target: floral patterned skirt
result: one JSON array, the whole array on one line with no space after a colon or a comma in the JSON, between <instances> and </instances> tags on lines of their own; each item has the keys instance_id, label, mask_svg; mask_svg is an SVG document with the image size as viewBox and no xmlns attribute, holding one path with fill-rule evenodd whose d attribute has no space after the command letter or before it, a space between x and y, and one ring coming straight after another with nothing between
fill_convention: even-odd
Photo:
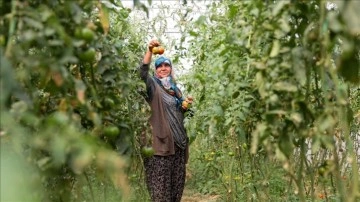
<instances>
[{"instance_id":1,"label":"floral patterned skirt","mask_svg":"<svg viewBox=\"0 0 360 202\"><path fill-rule=\"evenodd\" d=\"M168 156L160 156L156 155L144 159L146 182L151 198L153 202L180 202L183 192L185 183L186 167L186 151L182 149L175 145L175 154Z\"/></svg>"}]
</instances>

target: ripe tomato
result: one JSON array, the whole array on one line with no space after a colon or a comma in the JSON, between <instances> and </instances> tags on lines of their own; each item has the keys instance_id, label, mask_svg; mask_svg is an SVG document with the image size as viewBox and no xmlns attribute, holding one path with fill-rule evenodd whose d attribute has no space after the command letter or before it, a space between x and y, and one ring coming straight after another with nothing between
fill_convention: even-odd
<instances>
[{"instance_id":1,"label":"ripe tomato","mask_svg":"<svg viewBox=\"0 0 360 202\"><path fill-rule=\"evenodd\" d=\"M165 47L160 46L152 48L152 53L155 54L160 54L160 55L164 53L165 49L163 48Z\"/></svg>"},{"instance_id":2,"label":"ripe tomato","mask_svg":"<svg viewBox=\"0 0 360 202\"><path fill-rule=\"evenodd\" d=\"M186 110L191 108L191 104L189 102L185 101L183 101L182 103L182 107L185 111Z\"/></svg>"}]
</instances>

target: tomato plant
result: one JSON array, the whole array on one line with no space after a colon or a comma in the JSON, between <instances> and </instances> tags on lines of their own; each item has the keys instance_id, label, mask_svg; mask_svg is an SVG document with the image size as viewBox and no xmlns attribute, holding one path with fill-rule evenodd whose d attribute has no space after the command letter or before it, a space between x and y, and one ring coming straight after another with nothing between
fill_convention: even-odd
<instances>
[{"instance_id":1,"label":"tomato plant","mask_svg":"<svg viewBox=\"0 0 360 202\"><path fill-rule=\"evenodd\" d=\"M23 157L26 161L18 163L34 171L34 175L24 177L23 181L34 181L38 190L24 191L25 195L19 198L17 193L10 190L0 200L50 200L69 201L77 199L99 201L106 200L96 193L95 189L90 188L85 195L81 194L83 187L92 187L95 180L105 189L111 187L117 190L116 200L128 197L129 189L125 172L129 169L123 160L136 154L136 148L133 136L140 129L139 122L145 122L144 117L140 113L143 106L142 98L137 91L138 82L135 70L138 65L138 58L142 51L141 44L144 40L142 35L135 31L136 27L131 27L128 18L130 11L118 2L78 1L30 1L12 1L3 3L1 18L1 96L1 149L6 145L9 151L1 154L1 159L8 159L6 155ZM1 184L10 182L11 178L2 179ZM9 176L15 176L8 168Z\"/></svg>"},{"instance_id":2,"label":"tomato plant","mask_svg":"<svg viewBox=\"0 0 360 202\"><path fill-rule=\"evenodd\" d=\"M189 170L193 174L186 184L202 193L220 193L222 201L314 201L318 198L327 200L354 201L359 200L359 129L360 123L359 66L359 0L329 2L316 0L304 1L240 1L224 0L211 2L208 12L194 21L190 14L192 9L182 2L183 9L176 10L171 14L177 21L181 36L167 45L169 51L175 49L174 64L186 58L192 66L188 74L180 76L178 82L189 83L184 86L186 93L194 95L193 114L185 119L191 144ZM126 200L130 189L136 190L136 200L148 198L145 187L136 187L144 179L141 158L153 155L150 145L150 128L146 123L150 112L143 98L145 89L136 72L139 60L144 55L146 35L164 37L165 12L158 15L155 22L149 23L144 19L130 21L131 10L123 7L120 1L29 1L7 1L2 4L0 33L1 91L0 99L1 115L0 129L2 170L1 183L1 200L68 201L76 200L109 201ZM141 6L148 15L150 11L140 2L134 0L134 5ZM161 24L160 29L153 27L150 34L147 28L157 22ZM29 169L32 175L24 175ZM107 194L113 190L112 198ZM135 187L128 187L131 181Z\"/></svg>"},{"instance_id":3,"label":"tomato plant","mask_svg":"<svg viewBox=\"0 0 360 202\"><path fill-rule=\"evenodd\" d=\"M233 153L238 161L231 169L224 159L223 170L229 173L249 173L249 177L244 177L242 183L234 181L226 185L229 189L223 191L226 200L267 200L271 197L277 197L269 183L280 182L278 193L285 191L296 195L281 196L291 200L294 196L302 201L315 198L317 186L322 183L328 192L331 187L337 190L331 193L334 198L356 200L358 191L354 189L346 189L340 177L345 169L348 174L358 176L358 162L352 161L346 163L342 152L344 143L348 158L358 160L357 139L359 128L353 112L359 111L357 89L359 82L359 50L358 25L354 26L354 20L359 16L349 8L359 8L359 3L354 1L330 3L323 1L224 1L213 3L208 16L202 16L194 23L187 25L191 46L187 55L194 58L193 66L187 78L197 88L188 88L197 99L195 107L197 113L188 124L190 133L196 136L195 145L202 150L227 150ZM326 172L330 180L319 180L319 176L314 172L326 161L330 161L332 166ZM282 175L287 174L288 178L282 182L275 178L274 171ZM358 185L358 179L353 179L352 183ZM250 147L241 147L244 143ZM199 176L203 172L198 172L195 176Z\"/></svg>"}]
</instances>

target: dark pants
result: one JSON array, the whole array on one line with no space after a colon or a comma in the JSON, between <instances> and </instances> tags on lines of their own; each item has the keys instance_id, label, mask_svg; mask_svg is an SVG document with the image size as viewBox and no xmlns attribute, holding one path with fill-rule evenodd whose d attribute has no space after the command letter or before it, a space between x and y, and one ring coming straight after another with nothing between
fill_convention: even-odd
<instances>
[{"instance_id":1,"label":"dark pants","mask_svg":"<svg viewBox=\"0 0 360 202\"><path fill-rule=\"evenodd\" d=\"M159 156L155 155L151 157L144 159L146 182L151 198L153 202L180 202L183 192L185 183L186 165L186 159L185 150L180 149L178 146L175 146L175 154L168 156Z\"/></svg>"}]
</instances>

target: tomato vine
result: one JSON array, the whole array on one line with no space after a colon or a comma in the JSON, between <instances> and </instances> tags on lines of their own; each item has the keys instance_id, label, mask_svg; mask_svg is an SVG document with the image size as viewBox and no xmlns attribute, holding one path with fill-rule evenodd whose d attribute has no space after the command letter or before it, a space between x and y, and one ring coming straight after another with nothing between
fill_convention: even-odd
<instances>
[{"instance_id":1,"label":"tomato vine","mask_svg":"<svg viewBox=\"0 0 360 202\"><path fill-rule=\"evenodd\" d=\"M220 3L214 2L209 15L200 17L198 21L188 26L192 45L188 56L194 56L194 65L189 79L194 80L197 87L191 91L198 99L197 114L189 125L192 135L198 137L200 143L207 142L208 149L237 151L240 161L258 161L251 169L260 171L272 168L261 164L263 155L275 162L280 160L290 184L294 183L294 189L301 201L316 197L315 183L320 181L316 172L325 162L333 166L327 166L326 175L330 175L336 192L332 195L343 200L348 199L352 202L357 196L356 188L346 189L341 176L346 175L354 176L350 182L358 187L358 150L353 147L358 144L357 139L359 129L358 120L358 105L351 101L359 102L358 96L359 72L359 26L352 27L358 14L352 12L352 8L359 7L358 1L338 2L334 3L322 1L240 1L224 1ZM250 147L247 151L249 159L245 158L240 148L243 143ZM266 200L257 190L262 190L263 185L253 185L259 199ZM346 152L339 151L346 144ZM343 158L354 159L348 162Z\"/></svg>"}]
</instances>

